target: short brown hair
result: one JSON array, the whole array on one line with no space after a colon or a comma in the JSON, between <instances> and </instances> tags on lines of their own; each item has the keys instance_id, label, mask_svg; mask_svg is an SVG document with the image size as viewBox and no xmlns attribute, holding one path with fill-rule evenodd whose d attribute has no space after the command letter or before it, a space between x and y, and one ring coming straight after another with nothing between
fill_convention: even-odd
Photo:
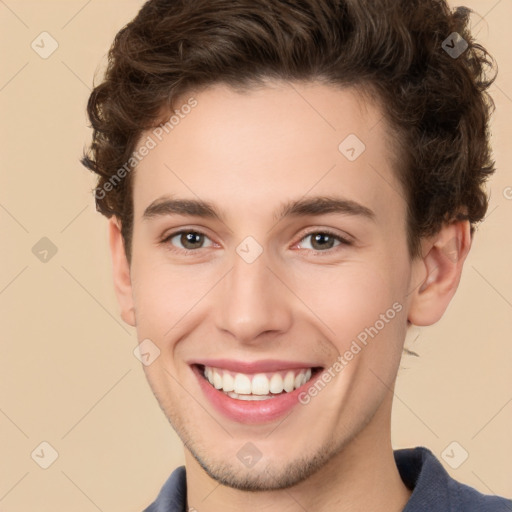
<instances>
[{"instance_id":1,"label":"short brown hair","mask_svg":"<svg viewBox=\"0 0 512 512\"><path fill-rule=\"evenodd\" d=\"M121 221L126 253L130 262L133 221L132 173L126 173L126 178L105 189L106 184L129 160L143 131L163 122L162 111L172 112L175 99L188 91L201 89L216 83L225 83L236 89L249 88L268 79L317 81L342 87L357 85L373 92L379 100L389 127L400 135L396 171L404 190L408 205L408 244L411 257L418 255L420 238L437 232L444 221L461 218L470 220L471 232L486 213L488 201L483 185L494 169L489 142L489 119L495 104L486 91L497 75L489 77L487 71L496 69L493 57L480 45L475 43L468 27L470 10L462 7L450 10L445 0L148 0L134 19L119 31L109 52L109 61L103 82L94 88L89 98L87 110L93 129L93 141L81 159L82 164L99 175L96 190L96 209L108 217L116 215ZM462 51L460 55L449 52L450 47Z\"/></svg>"}]
</instances>

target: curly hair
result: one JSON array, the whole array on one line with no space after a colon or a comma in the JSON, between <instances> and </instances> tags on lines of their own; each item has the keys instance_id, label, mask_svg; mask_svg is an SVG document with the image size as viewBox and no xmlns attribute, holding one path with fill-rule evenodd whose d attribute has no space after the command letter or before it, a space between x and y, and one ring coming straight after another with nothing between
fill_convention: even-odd
<instances>
[{"instance_id":1,"label":"curly hair","mask_svg":"<svg viewBox=\"0 0 512 512\"><path fill-rule=\"evenodd\" d=\"M136 165L131 158L143 131L163 122L183 94L221 82L237 89L246 89L270 79L293 81L316 81L342 88L353 86L377 98L389 128L398 135L395 169L407 201L407 231L409 252L412 257L419 255L420 238L437 233L443 223L458 219L469 219L473 235L475 226L485 215L488 205L484 183L495 170L491 154L489 121L495 105L487 90L496 77L496 62L485 48L475 42L469 28L470 10L464 7L450 9L445 0L151 0L144 4L135 18L118 32L108 54L108 64L103 81L93 89L87 104L87 112L93 128L92 142L79 161L98 176L95 194L97 210L108 217L119 217L127 257L130 262L133 221L132 169ZM123 179L113 180L121 168Z\"/></svg>"}]
</instances>

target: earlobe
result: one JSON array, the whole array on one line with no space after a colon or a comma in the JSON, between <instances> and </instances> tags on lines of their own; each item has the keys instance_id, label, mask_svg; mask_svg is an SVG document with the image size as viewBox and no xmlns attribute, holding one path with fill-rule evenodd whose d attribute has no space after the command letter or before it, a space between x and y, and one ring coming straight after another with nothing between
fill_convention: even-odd
<instances>
[{"instance_id":1,"label":"earlobe","mask_svg":"<svg viewBox=\"0 0 512 512\"><path fill-rule=\"evenodd\" d=\"M411 323L418 326L425 326L434 324L441 318L454 295L460 281L463 265L471 245L470 225L468 221L458 221L449 224L445 224L437 234L427 240L423 241L424 256L414 262L413 276L419 280L410 284L415 287L410 293L411 297L408 318Z\"/></svg>"},{"instance_id":2,"label":"earlobe","mask_svg":"<svg viewBox=\"0 0 512 512\"><path fill-rule=\"evenodd\" d=\"M115 217L111 217L108 226L109 242L112 262L114 287L115 291L121 310L121 318L128 324L132 326L136 326L130 271L130 266L126 257L123 238L121 232L121 226L120 221Z\"/></svg>"}]
</instances>

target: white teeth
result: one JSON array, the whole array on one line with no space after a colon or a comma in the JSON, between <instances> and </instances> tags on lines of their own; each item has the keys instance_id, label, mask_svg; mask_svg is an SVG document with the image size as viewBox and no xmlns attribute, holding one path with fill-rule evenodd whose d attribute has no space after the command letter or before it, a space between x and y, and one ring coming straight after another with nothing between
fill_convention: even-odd
<instances>
[{"instance_id":1,"label":"white teeth","mask_svg":"<svg viewBox=\"0 0 512 512\"><path fill-rule=\"evenodd\" d=\"M204 374L206 378L215 388L223 391L231 397L246 400L253 400L264 399L272 397L283 392L290 392L306 383L311 378L312 374L311 368L304 370L290 370L286 372L278 372L271 374L270 379L268 377L269 374L261 373L253 375L248 375L241 373L232 374L228 371L210 367L205 367Z\"/></svg>"},{"instance_id":2,"label":"white teeth","mask_svg":"<svg viewBox=\"0 0 512 512\"><path fill-rule=\"evenodd\" d=\"M293 391L294 387L294 372L290 371L286 374L286 376L284 380L284 391L289 392Z\"/></svg>"},{"instance_id":3,"label":"white teeth","mask_svg":"<svg viewBox=\"0 0 512 512\"><path fill-rule=\"evenodd\" d=\"M270 392L277 394L282 392L284 388L283 381L283 380L280 374L275 374L271 377L270 382Z\"/></svg>"},{"instance_id":4,"label":"white teeth","mask_svg":"<svg viewBox=\"0 0 512 512\"><path fill-rule=\"evenodd\" d=\"M269 395L269 383L268 379L265 374L256 374L253 378L251 387L253 395ZM226 391L226 389L223 390Z\"/></svg>"},{"instance_id":5,"label":"white teeth","mask_svg":"<svg viewBox=\"0 0 512 512\"><path fill-rule=\"evenodd\" d=\"M225 393L232 398L248 401L259 401L274 398L274 396L270 395L261 396L259 395L247 395L239 394L232 392Z\"/></svg>"},{"instance_id":6,"label":"white teeth","mask_svg":"<svg viewBox=\"0 0 512 512\"><path fill-rule=\"evenodd\" d=\"M223 385L222 387L225 392L232 391L234 390L234 379L230 373L226 372L224 372L223 379Z\"/></svg>"},{"instance_id":7,"label":"white teeth","mask_svg":"<svg viewBox=\"0 0 512 512\"><path fill-rule=\"evenodd\" d=\"M217 389L221 389L223 385L223 379L222 375L215 370L213 372L213 383L215 388Z\"/></svg>"},{"instance_id":8,"label":"white teeth","mask_svg":"<svg viewBox=\"0 0 512 512\"><path fill-rule=\"evenodd\" d=\"M239 394L251 394L251 382L250 378L246 375L240 373L236 373L234 380L234 391Z\"/></svg>"}]
</instances>

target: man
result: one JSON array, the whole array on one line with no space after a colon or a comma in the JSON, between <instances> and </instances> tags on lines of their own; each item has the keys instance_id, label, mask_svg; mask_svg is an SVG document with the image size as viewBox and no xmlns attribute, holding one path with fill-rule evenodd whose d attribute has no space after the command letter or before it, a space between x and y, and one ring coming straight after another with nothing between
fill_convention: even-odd
<instances>
[{"instance_id":1,"label":"man","mask_svg":"<svg viewBox=\"0 0 512 512\"><path fill-rule=\"evenodd\" d=\"M492 62L486 50L474 44L467 27L468 10L450 11L443 1L285 0L150 0L117 36L112 47L105 79L92 93L87 108L94 129L93 144L81 162L100 176L95 192L98 210L108 217L115 286L123 320L136 328L141 349L153 359L143 366L158 403L185 445L186 467L176 468L147 512L259 510L512 511L512 501L485 495L451 479L431 452L424 448L392 451L390 425L393 390L408 327L432 325L442 317L457 288L476 222L484 217L488 201L482 186L494 169L489 146L488 121L493 102L485 92L492 80L484 73Z\"/></svg>"}]
</instances>

